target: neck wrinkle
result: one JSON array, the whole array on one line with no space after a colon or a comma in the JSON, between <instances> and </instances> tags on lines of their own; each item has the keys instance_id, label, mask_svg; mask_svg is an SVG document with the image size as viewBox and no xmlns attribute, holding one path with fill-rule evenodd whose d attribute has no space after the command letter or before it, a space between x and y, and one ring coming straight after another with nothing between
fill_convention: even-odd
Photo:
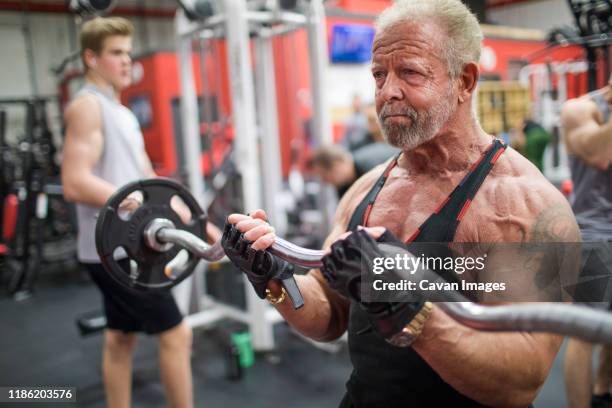
<instances>
[{"instance_id":1,"label":"neck wrinkle","mask_svg":"<svg viewBox=\"0 0 612 408\"><path fill-rule=\"evenodd\" d=\"M429 175L435 177L450 177L453 173L466 171L482 154L492 141L492 137L483 131L477 122L472 119L472 123L458 127L461 129L451 131L447 128L457 129L457 126L449 126L429 141L413 149L403 151L398 161L398 166L413 174Z\"/></svg>"}]
</instances>

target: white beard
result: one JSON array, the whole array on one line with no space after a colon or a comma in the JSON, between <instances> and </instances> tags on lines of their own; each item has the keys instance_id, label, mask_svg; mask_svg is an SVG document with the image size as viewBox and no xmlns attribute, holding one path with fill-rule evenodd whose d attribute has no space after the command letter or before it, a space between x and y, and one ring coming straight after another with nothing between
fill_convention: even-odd
<instances>
[{"instance_id":1,"label":"white beard","mask_svg":"<svg viewBox=\"0 0 612 408\"><path fill-rule=\"evenodd\" d=\"M382 131L386 141L391 145L399 148L403 150L411 150L426 142L430 141L435 137L450 118L454 112L450 105L454 95L452 88L449 87L447 94L439 100L441 101L428 110L420 113L410 106L404 107L402 112L412 120L409 126L394 124L385 124L383 118L386 113L386 104L382 109L378 116Z\"/></svg>"}]
</instances>

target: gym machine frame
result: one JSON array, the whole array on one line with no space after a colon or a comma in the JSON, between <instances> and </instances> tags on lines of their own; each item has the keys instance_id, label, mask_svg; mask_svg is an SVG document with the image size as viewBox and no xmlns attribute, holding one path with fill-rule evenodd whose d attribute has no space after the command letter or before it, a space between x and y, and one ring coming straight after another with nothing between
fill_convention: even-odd
<instances>
[{"instance_id":1,"label":"gym machine frame","mask_svg":"<svg viewBox=\"0 0 612 408\"><path fill-rule=\"evenodd\" d=\"M285 222L277 209L276 198L282 186L279 145L278 122L272 48L272 38L304 27L308 34L311 86L313 102L313 132L318 144L331 142L331 127L324 95L326 87L327 50L324 8L322 0L311 0L302 4L304 12L297 12L278 9L267 11L250 11L245 0L226 0L219 2L221 10L207 18L191 21L183 10L178 10L175 18L181 82L181 118L188 185L198 203L207 202L200 167L200 143L198 106L191 60L193 39L226 38L232 107L232 121L236 136L234 143L235 161L242 178L242 198L246 211L262 208L270 209L269 222L282 228ZM273 325L283 319L276 311L263 302L250 290L246 290L246 312L229 305L223 304L204 294L203 272L205 265L201 262L193 277L175 293L184 312L190 302L196 312L185 318L192 327L212 324L221 319L228 318L247 323L251 332L253 348L259 351L274 349ZM255 81L251 71L250 34L255 34L253 40L256 57ZM324 225L330 225L331 213L324 211ZM323 198L322 209L330 208ZM257 146L261 147L261 163L258 155Z\"/></svg>"},{"instance_id":2,"label":"gym machine frame","mask_svg":"<svg viewBox=\"0 0 612 408\"><path fill-rule=\"evenodd\" d=\"M52 156L54 151L51 131L48 124L48 114L47 110L50 98L46 97L0 99L0 105L24 107L26 114L24 132L24 137L13 151L17 156L12 160L19 160L21 164L21 176L17 179L12 181L10 186L3 180L1 201L3 205L6 195L15 193L19 203L16 224L17 230L14 237L14 251L12 255L19 263L10 280L8 286L9 293L17 300L24 300L30 297L39 273L39 267L43 259L43 250L44 238L42 234L31 237L31 229L34 224L39 226L48 217L48 197L53 196L62 196L62 186L49 180L51 173L56 174ZM7 149L4 134L1 135L0 144L1 149ZM6 156L1 159L3 169Z\"/></svg>"}]
</instances>

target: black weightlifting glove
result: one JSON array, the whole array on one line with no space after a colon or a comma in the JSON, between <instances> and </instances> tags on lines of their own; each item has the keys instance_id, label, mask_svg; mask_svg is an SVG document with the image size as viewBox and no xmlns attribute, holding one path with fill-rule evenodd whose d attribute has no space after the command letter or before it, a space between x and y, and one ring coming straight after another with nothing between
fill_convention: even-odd
<instances>
[{"instance_id":1,"label":"black weightlifting glove","mask_svg":"<svg viewBox=\"0 0 612 408\"><path fill-rule=\"evenodd\" d=\"M367 313L373 328L385 338L389 339L402 330L416 315L421 309L425 300L417 293L408 294L403 292L394 293L391 301L376 301L377 294L370 292L373 296L363 301L362 294L369 290L367 286L362 289L362 285L371 284L372 279L362 280L362 270L368 277L373 276L374 258L380 258L393 257L395 253L407 252L406 246L387 230L376 242L365 230L359 230L349 235L346 239L335 242L331 247L331 252L323 258L322 272L332 288L344 296L358 303ZM403 274L398 271L387 271L383 273L392 280L399 279ZM386 244L384 250L382 244Z\"/></svg>"},{"instance_id":2,"label":"black weightlifting glove","mask_svg":"<svg viewBox=\"0 0 612 408\"><path fill-rule=\"evenodd\" d=\"M241 232L232 224L226 221L221 241L221 244L226 254L233 264L246 274L248 279L254 288L258 296L263 300L266 296L266 289L269 281L273 279L284 281L292 277L294 272L294 266L291 264L274 256L267 251L259 250L254 250L251 246L252 242L246 240Z\"/></svg>"}]
</instances>

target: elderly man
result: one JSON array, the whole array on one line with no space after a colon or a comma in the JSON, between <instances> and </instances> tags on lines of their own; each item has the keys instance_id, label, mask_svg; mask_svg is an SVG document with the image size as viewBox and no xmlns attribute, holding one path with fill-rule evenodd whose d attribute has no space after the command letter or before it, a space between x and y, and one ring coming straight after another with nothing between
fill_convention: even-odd
<instances>
[{"instance_id":1,"label":"elderly man","mask_svg":"<svg viewBox=\"0 0 612 408\"><path fill-rule=\"evenodd\" d=\"M230 259L246 273L258 294L272 302L287 321L306 336L323 341L336 339L348 329L350 357L354 366L341 407L462 407L491 406L526 407L532 402L546 378L561 341L559 337L541 333L495 333L481 332L462 326L429 302L390 303L381 310L376 303L363 302L351 287L360 270L342 255L352 248L357 253L376 253L376 239L400 246L407 242L558 242L578 240L578 230L572 212L564 198L527 159L483 131L473 113L472 102L478 78L482 34L476 17L458 0L399 0L379 16L373 48L372 72L376 85L376 108L386 141L402 150L401 155L386 166L379 166L359 179L341 200L326 247L332 246L324 267L297 278L306 305L295 311L278 282L292 267L264 251L275 241L274 229L265 222L265 213L260 209L247 215L233 214L228 218L223 243ZM355 231L360 224L366 228Z\"/></svg>"}]
</instances>

